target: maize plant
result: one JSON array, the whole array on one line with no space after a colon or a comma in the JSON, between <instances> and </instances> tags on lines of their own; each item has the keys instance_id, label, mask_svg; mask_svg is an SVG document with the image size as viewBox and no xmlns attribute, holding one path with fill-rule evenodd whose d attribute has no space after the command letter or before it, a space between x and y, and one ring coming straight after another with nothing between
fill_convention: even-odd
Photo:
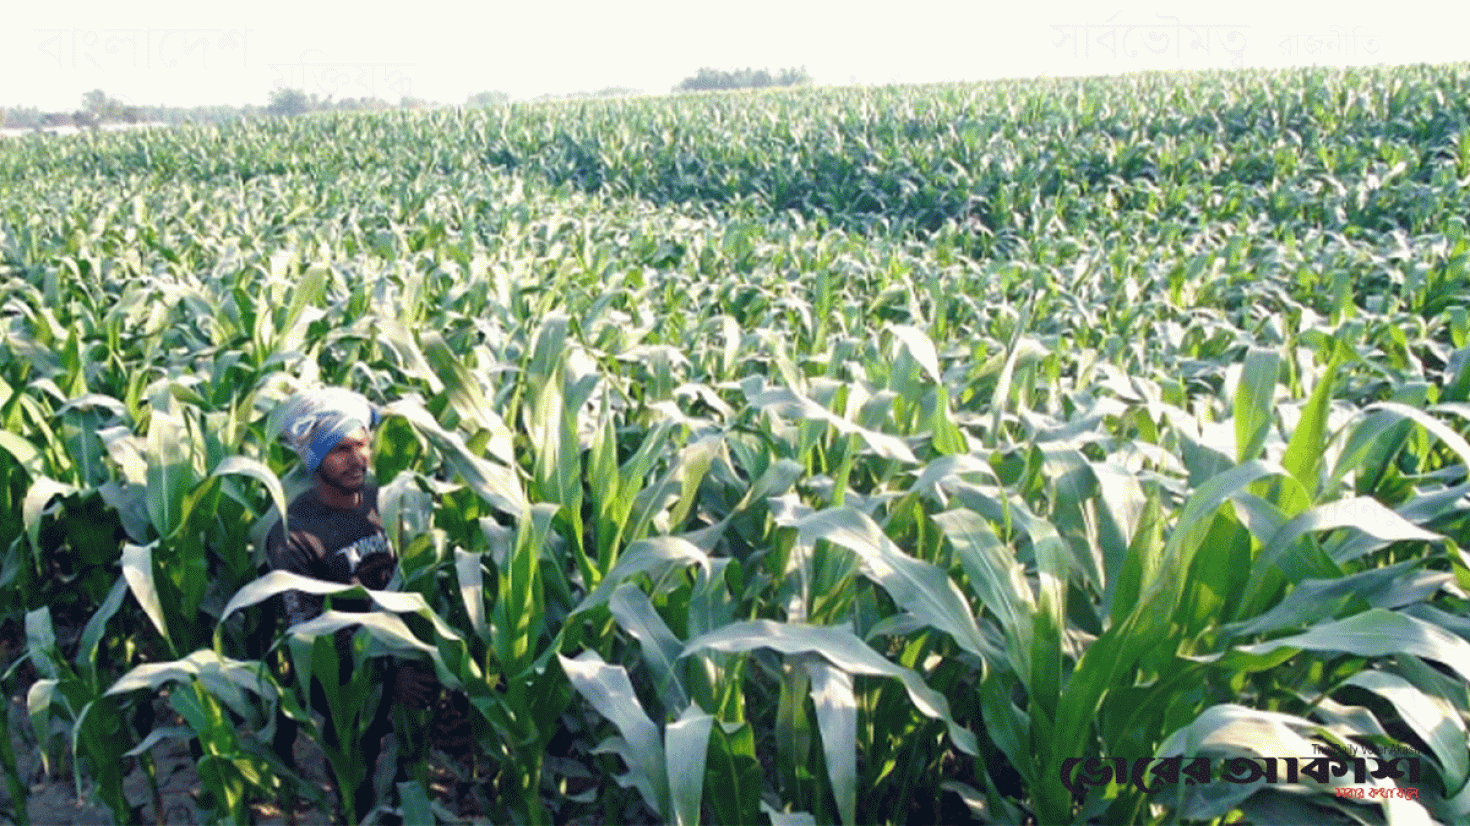
<instances>
[{"instance_id":1,"label":"maize plant","mask_svg":"<svg viewBox=\"0 0 1470 826\"><path fill-rule=\"evenodd\" d=\"M814 89L307 117L0 142L0 624L7 661L0 683L29 713L0 743L6 815L28 823L23 754L124 822L163 822L152 750L166 740L189 744L206 820L239 824L267 817L265 804L337 805L272 747L279 724L299 727L348 801L362 787L413 823L1458 823L1470 818L1470 558L1470 67L1439 66L1217 72L863 89ZM403 588L373 592L268 570L264 533L309 481L274 435L273 411L297 389L320 385L351 387L383 408L372 461ZM431 713L395 710L397 742L420 755L407 781L389 785L323 732L361 730L385 696L360 678L311 712L310 676L338 671L334 634L356 627L348 656L421 662L466 707L467 750L452 756L426 745ZM289 589L370 605L287 627L275 598Z\"/></svg>"}]
</instances>

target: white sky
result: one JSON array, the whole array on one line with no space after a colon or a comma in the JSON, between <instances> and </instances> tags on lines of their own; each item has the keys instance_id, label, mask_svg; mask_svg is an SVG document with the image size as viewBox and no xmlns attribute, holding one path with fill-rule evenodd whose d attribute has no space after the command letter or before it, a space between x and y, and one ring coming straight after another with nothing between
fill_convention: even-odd
<instances>
[{"instance_id":1,"label":"white sky","mask_svg":"<svg viewBox=\"0 0 1470 826\"><path fill-rule=\"evenodd\" d=\"M920 82L1221 67L1470 61L1470 5L1460 0L1415 0L1291 3L1287 0L1246 0L1237 4L1142 0L1092 2L933 0L882 3L865 0L748 0L715 4L693 0L546 0L542 2L415 0L388 5L306 0L206 3L195 0L145 0L134 2L0 0L0 103L71 111L87 90L98 88L127 103L181 105L266 103L273 88L288 86L336 98L379 96L395 104L403 95L456 104L477 91L504 90L518 99L620 86L661 94L703 66L725 69L803 66L822 84Z\"/></svg>"}]
</instances>

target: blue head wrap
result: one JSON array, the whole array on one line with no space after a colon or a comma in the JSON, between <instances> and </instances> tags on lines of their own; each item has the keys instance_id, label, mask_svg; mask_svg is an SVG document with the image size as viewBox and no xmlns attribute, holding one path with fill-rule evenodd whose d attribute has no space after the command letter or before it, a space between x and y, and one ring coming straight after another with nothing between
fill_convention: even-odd
<instances>
[{"instance_id":1,"label":"blue head wrap","mask_svg":"<svg viewBox=\"0 0 1470 826\"><path fill-rule=\"evenodd\" d=\"M373 428L381 418L377 409L360 394L341 388L323 388L298 393L283 403L278 412L282 440L298 454L309 472L315 472L323 459L343 438L360 428Z\"/></svg>"}]
</instances>

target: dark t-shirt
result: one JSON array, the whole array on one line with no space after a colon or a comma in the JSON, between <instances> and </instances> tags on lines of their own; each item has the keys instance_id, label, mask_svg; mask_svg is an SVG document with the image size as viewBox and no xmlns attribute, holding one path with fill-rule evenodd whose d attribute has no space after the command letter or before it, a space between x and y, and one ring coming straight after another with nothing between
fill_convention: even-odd
<instances>
[{"instance_id":1,"label":"dark t-shirt","mask_svg":"<svg viewBox=\"0 0 1470 826\"><path fill-rule=\"evenodd\" d=\"M384 531L378 511L378 489L373 483L363 487L360 505L352 510L329 507L320 500L313 487L299 496L288 506L289 537L278 521L270 530L267 555L272 568L337 583L359 583L370 589L383 590L388 586L396 566L396 556ZM324 599L293 590L284 596L288 621L294 624L320 615ZM369 610L369 605L334 599L334 607L340 610Z\"/></svg>"}]
</instances>

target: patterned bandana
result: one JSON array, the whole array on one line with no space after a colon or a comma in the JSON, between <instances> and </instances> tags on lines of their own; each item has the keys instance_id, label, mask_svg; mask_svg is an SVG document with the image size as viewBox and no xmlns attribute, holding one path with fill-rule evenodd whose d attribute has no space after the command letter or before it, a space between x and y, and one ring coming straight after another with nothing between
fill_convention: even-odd
<instances>
[{"instance_id":1,"label":"patterned bandana","mask_svg":"<svg viewBox=\"0 0 1470 826\"><path fill-rule=\"evenodd\" d=\"M362 427L373 428L380 419L377 409L360 394L341 388L323 388L298 393L283 403L277 412L281 426L281 439L299 455L309 472L315 472L325 456L342 438Z\"/></svg>"}]
</instances>

